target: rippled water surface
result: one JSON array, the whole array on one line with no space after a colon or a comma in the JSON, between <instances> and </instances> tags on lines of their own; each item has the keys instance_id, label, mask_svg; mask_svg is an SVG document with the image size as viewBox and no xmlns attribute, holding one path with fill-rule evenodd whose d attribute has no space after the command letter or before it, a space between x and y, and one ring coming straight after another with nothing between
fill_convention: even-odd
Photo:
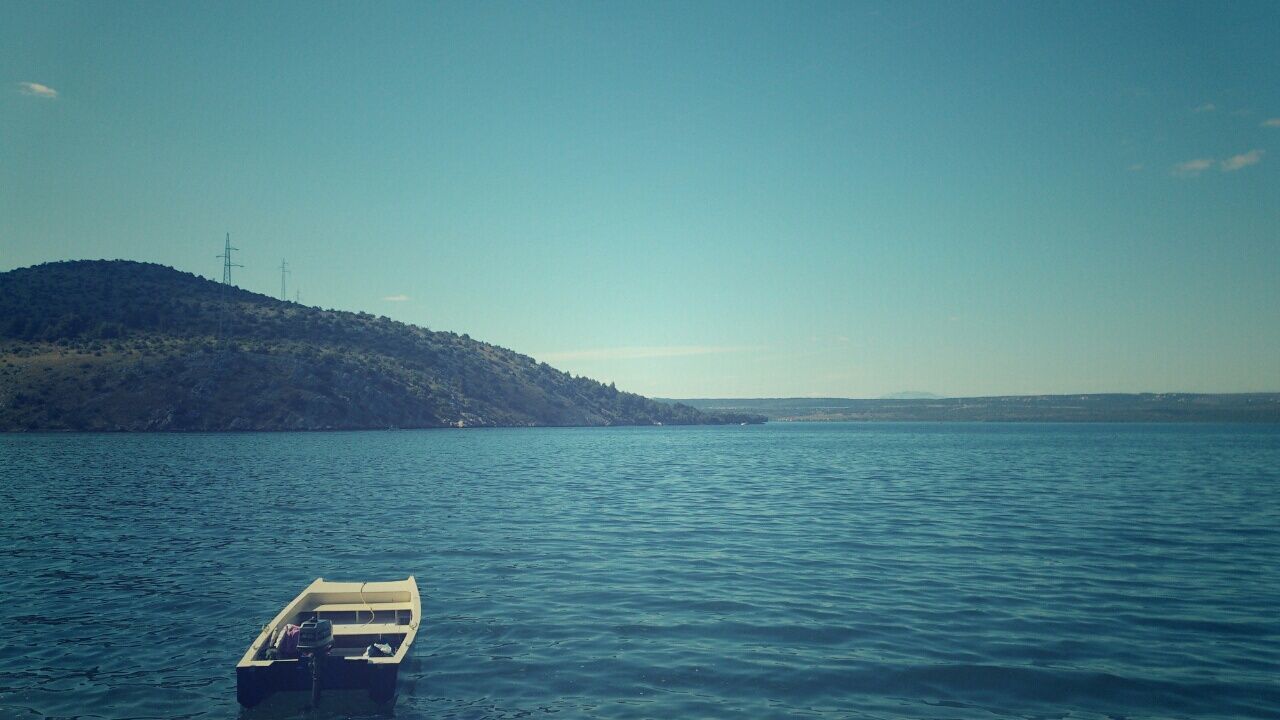
<instances>
[{"instance_id":1,"label":"rippled water surface","mask_svg":"<svg viewBox=\"0 0 1280 720\"><path fill-rule=\"evenodd\" d=\"M764 427L492 430L302 434L0 436L0 717L237 717L233 666L261 625L312 579L418 578L423 592L425 627L401 676L397 718L607 717L612 718L910 717L1137 718L1280 717L1280 428L1232 426L773 424Z\"/></svg>"}]
</instances>

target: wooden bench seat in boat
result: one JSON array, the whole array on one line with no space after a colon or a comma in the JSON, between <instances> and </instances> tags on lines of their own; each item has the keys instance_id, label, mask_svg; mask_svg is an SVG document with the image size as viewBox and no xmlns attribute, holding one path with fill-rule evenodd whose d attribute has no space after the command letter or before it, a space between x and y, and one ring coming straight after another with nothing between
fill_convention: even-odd
<instances>
[{"instance_id":1,"label":"wooden bench seat in boat","mask_svg":"<svg viewBox=\"0 0 1280 720\"><path fill-rule=\"evenodd\" d=\"M369 612L401 610L410 611L409 603L393 603L335 603L318 605L310 610L319 613L330 612Z\"/></svg>"},{"instance_id":2,"label":"wooden bench seat in boat","mask_svg":"<svg viewBox=\"0 0 1280 720\"><path fill-rule=\"evenodd\" d=\"M332 629L334 637L356 635L404 635L411 629L406 625L401 625L385 623L370 623L366 624L355 623L351 624L333 624Z\"/></svg>"}]
</instances>

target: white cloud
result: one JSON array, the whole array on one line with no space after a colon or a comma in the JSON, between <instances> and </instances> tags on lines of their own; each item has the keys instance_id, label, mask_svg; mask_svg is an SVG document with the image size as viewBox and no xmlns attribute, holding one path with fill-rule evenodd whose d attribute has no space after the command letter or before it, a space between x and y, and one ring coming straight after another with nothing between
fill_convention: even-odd
<instances>
[{"instance_id":1,"label":"white cloud","mask_svg":"<svg viewBox=\"0 0 1280 720\"><path fill-rule=\"evenodd\" d=\"M1144 165L1140 163L1136 163L1128 166L1128 170L1132 172L1139 172L1144 169Z\"/></svg>"},{"instance_id":2,"label":"white cloud","mask_svg":"<svg viewBox=\"0 0 1280 720\"><path fill-rule=\"evenodd\" d=\"M1202 105L1194 108L1194 112L1201 113L1208 112L1212 112L1217 109L1215 103L1206 103Z\"/></svg>"},{"instance_id":3,"label":"white cloud","mask_svg":"<svg viewBox=\"0 0 1280 720\"><path fill-rule=\"evenodd\" d=\"M402 294L384 296L381 300L389 302L404 302L410 300L409 296Z\"/></svg>"},{"instance_id":4,"label":"white cloud","mask_svg":"<svg viewBox=\"0 0 1280 720\"><path fill-rule=\"evenodd\" d=\"M1229 172L1236 171L1248 166L1256 164L1260 161L1265 151L1260 149L1254 149L1245 153L1239 154L1222 161L1220 165L1221 172Z\"/></svg>"},{"instance_id":5,"label":"white cloud","mask_svg":"<svg viewBox=\"0 0 1280 720\"><path fill-rule=\"evenodd\" d=\"M1194 177L1212 166L1213 162L1212 158L1198 158L1180 163L1174 166L1173 173L1178 176L1189 177Z\"/></svg>"},{"instance_id":6,"label":"white cloud","mask_svg":"<svg viewBox=\"0 0 1280 720\"><path fill-rule=\"evenodd\" d=\"M29 82L18 82L19 92L25 95L33 96L48 99L56 99L58 96L58 91L48 86L39 83Z\"/></svg>"},{"instance_id":7,"label":"white cloud","mask_svg":"<svg viewBox=\"0 0 1280 720\"><path fill-rule=\"evenodd\" d=\"M539 360L550 362L569 360L624 360L691 356L744 351L750 348L726 346L627 346L621 347L542 353L536 356Z\"/></svg>"},{"instance_id":8,"label":"white cloud","mask_svg":"<svg viewBox=\"0 0 1280 720\"><path fill-rule=\"evenodd\" d=\"M1264 121L1261 124L1262 127L1280 127L1280 116L1275 118L1271 118Z\"/></svg>"}]
</instances>

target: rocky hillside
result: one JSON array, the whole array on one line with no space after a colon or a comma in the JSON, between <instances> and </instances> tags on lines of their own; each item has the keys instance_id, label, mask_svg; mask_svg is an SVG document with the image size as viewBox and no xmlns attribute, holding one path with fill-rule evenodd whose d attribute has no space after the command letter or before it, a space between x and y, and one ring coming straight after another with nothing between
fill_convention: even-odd
<instances>
[{"instance_id":1,"label":"rocky hillside","mask_svg":"<svg viewBox=\"0 0 1280 720\"><path fill-rule=\"evenodd\" d=\"M572 376L518 353L453 333L430 330L363 313L324 310L281 301L159 265L125 261L79 261L47 264L0 273L0 430L288 430L478 426L688 424L762 422L763 416L741 413L705 413L684 405L658 402L584 378Z\"/></svg>"}]
</instances>

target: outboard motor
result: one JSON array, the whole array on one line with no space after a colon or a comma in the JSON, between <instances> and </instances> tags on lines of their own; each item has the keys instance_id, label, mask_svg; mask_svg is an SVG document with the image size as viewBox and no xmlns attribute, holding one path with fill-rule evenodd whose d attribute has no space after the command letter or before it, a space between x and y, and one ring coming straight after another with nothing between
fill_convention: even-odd
<instances>
[{"instance_id":1,"label":"outboard motor","mask_svg":"<svg viewBox=\"0 0 1280 720\"><path fill-rule=\"evenodd\" d=\"M318 703L322 675L321 668L325 657L332 648L334 643L332 623L329 619L313 619L303 622L300 628L298 640L298 651L310 655L312 675L311 700L311 706L315 707Z\"/></svg>"}]
</instances>

